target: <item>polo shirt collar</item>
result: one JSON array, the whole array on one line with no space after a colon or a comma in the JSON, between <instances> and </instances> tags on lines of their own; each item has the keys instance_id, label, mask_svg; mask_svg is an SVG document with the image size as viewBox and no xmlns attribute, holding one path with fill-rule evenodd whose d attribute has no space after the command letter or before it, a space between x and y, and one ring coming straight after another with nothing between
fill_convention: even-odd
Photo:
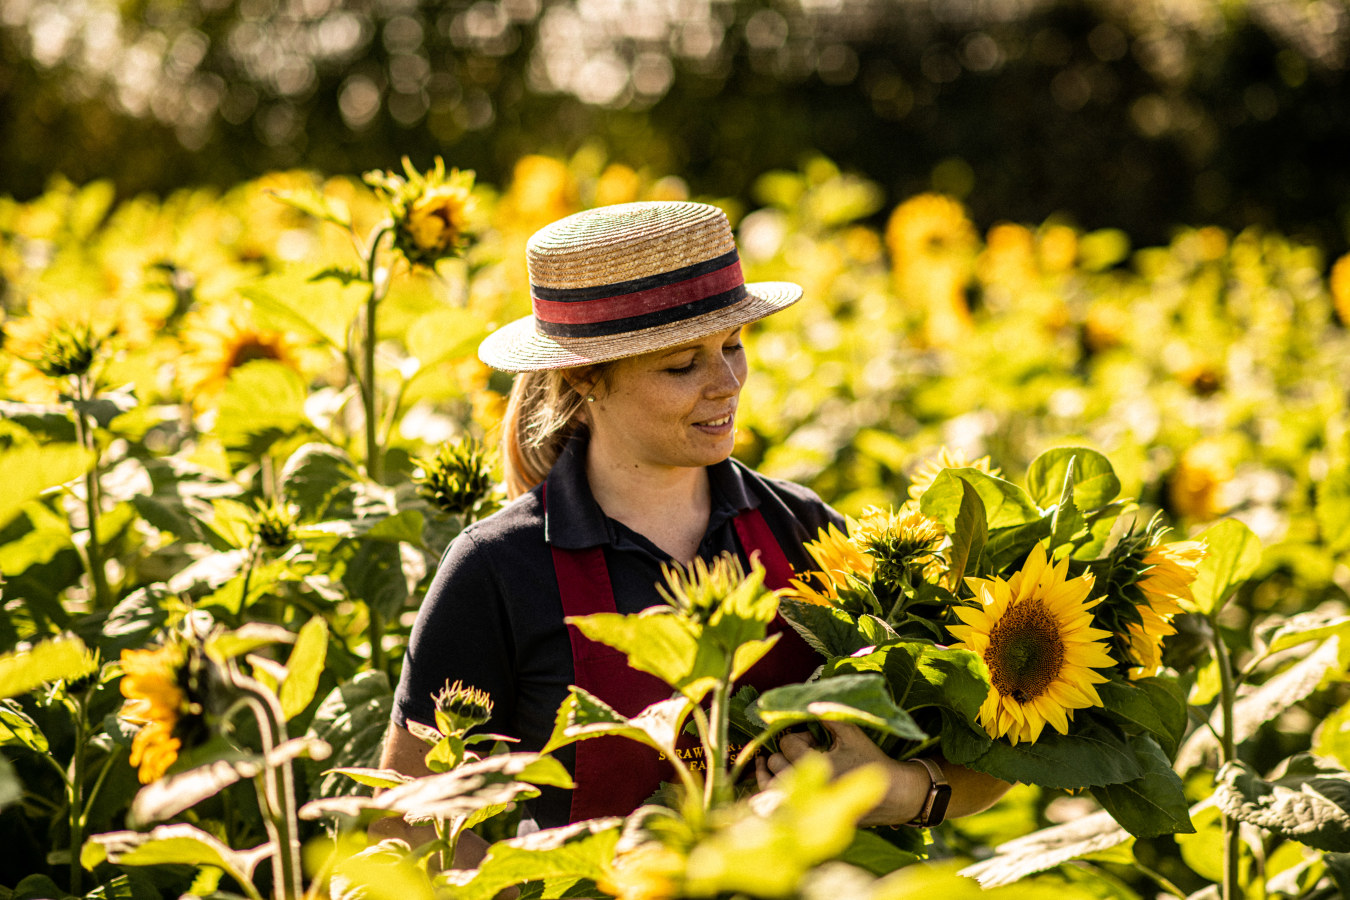
<instances>
[{"instance_id":1,"label":"polo shirt collar","mask_svg":"<svg viewBox=\"0 0 1350 900\"><path fill-rule=\"evenodd\" d=\"M614 543L614 533L610 522L590 492L585 469L585 451L589 437L582 428L568 440L547 478L547 500L544 518L545 539L549 544L564 549L577 549ZM759 501L746 482L745 470L738 462L728 459L708 467L712 506L709 522L710 532L746 509L758 507Z\"/></svg>"}]
</instances>

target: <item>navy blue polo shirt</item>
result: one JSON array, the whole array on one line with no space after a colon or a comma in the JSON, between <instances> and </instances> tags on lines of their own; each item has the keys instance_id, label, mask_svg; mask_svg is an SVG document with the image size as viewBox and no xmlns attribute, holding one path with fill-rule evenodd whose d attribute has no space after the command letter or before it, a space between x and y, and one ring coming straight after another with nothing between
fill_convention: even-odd
<instances>
[{"instance_id":1,"label":"navy blue polo shirt","mask_svg":"<svg viewBox=\"0 0 1350 900\"><path fill-rule=\"evenodd\" d=\"M551 735L556 713L574 679L571 648L549 545L570 549L602 546L619 613L634 613L664 602L655 587L663 582L662 565L671 563L669 556L641 534L606 516L590 492L585 470L585 437L570 440L548 478L548 509L544 512L538 487L463 531L448 547L415 621L395 697L392 721L405 728L408 720L434 724L433 695L455 680L488 692L493 702L493 718L481 730L520 738L514 750L538 751ZM709 562L729 550L748 567L732 521L742 510L757 507L794 569L800 572L815 567L803 545L828 523L843 527L843 518L808 489L794 483L763 477L733 459L708 467L712 509L698 555ZM567 824L571 791L545 789L530 810L541 828ZM573 746L553 754L571 770L575 759Z\"/></svg>"}]
</instances>

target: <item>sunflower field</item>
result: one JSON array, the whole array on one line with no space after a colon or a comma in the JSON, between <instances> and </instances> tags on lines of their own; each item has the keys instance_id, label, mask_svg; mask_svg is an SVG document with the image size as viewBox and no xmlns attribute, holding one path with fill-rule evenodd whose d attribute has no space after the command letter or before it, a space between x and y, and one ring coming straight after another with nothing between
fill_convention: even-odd
<instances>
[{"instance_id":1,"label":"sunflower field","mask_svg":"<svg viewBox=\"0 0 1350 900\"><path fill-rule=\"evenodd\" d=\"M377 768L408 631L443 550L462 528L504 503L495 456L510 377L485 368L475 350L490 330L530 311L523 247L534 230L580 208L636 200L690 198L682 179L631 169L586 150L570 158L525 156L503 186L436 162L339 179L282 171L234 187L115 202L111 185L57 183L28 203L0 198L0 412L0 898L315 897L666 897L885 898L915 896L1327 898L1350 894L1350 266L1273 231L1182 227L1165 246L1132 247L1124 232L1056 222L1001 222L981 233L952 196L922 193L884 209L881 189L822 158L759 178L752 207L726 200L749 281L797 281L806 300L748 330L750 373L738 414L737 457L762 472L810 486L858 526L815 547L832 581L800 584L780 601L831 653L830 678L745 706L731 700L727 678L693 676L680 660L648 660L684 697L675 723L709 697L714 713L694 716L713 750L729 719L773 734L820 718L824 698L899 746L926 746L892 678L913 609L976 589L994 600L949 622L963 660L985 655L1019 577L1059 587L1049 608L1115 577L1095 560L1128 560L1141 600L1120 613L1121 676L1096 675L1095 624L1063 627L1080 671L1056 707L1013 719L1007 697L974 698L990 735L961 732L1018 784L992 809L927 830L857 827L882 788L868 770L833 780L815 764L799 765L771 810L731 791L744 760L722 758L703 798L664 823L598 821L516 837L520 800L569 776L549 755L517 753L473 731L491 700L469 685L448 685L428 740L432 777L406 783ZM669 588L690 640L733 670L774 612L754 573L716 570ZM1129 751L1118 776L1056 781L1030 761L1105 706L1093 725ZM605 731L667 746L644 725L606 717L574 695L553 746ZM395 813L437 826L430 850L366 837L370 820ZM437 872L434 860L470 827L495 844L481 870ZM983 664L935 663L921 653L911 670L955 693ZM592 627L636 660L644 643L612 621ZM709 607L746 626L729 637Z\"/></svg>"}]
</instances>

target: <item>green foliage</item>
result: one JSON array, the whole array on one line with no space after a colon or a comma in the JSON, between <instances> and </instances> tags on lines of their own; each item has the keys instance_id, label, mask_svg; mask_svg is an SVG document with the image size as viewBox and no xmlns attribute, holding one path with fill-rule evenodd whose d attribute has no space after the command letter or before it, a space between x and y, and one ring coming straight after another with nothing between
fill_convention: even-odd
<instances>
[{"instance_id":1,"label":"green foliage","mask_svg":"<svg viewBox=\"0 0 1350 900\"><path fill-rule=\"evenodd\" d=\"M518 249L537 226L595 200L666 196L679 185L584 152L497 187L473 183L476 230L431 269L390 246L390 200L353 180L283 172L229 189L117 202L108 184L58 185L30 202L0 201L4 490L0 508L0 833L23 848L0 859L0 885L19 896L183 894L195 876L202 891L250 892L235 876L273 884L250 853L273 844L254 780L293 767L294 807L315 803L293 828L302 843L332 829L353 840L369 818L439 810L448 825L428 847L331 851L351 890L398 870L399 896L491 892L528 881L524 896L596 895L638 835L673 852L678 878L697 851L707 892L744 887L742 866L774 867L778 895L883 897L934 881L959 896L958 865L910 867L915 855L975 854L981 881L1120 896L1186 893L1226 880L1249 892L1313 898L1346 883L1336 782L1346 765L1347 542L1346 298L1315 249L1272 232L1182 228L1162 246L1132 248L1116 229L1088 233L1055 219L976 232L962 203L927 193L886 211L880 188L820 157L763 180L759 210L731 206L748 278L802 283L809 298L746 333L751 371L738 412L738 456L767 474L800 480L850 516L914 495L945 531L942 574L924 577L932 553L878 530L884 574L875 593L841 580L837 606L766 593L752 577L718 584L690 572L670 586L673 610L578 623L681 693L629 718L576 691L560 711L551 748L609 733L664 748L724 714L753 746L724 765L728 778L786 729L824 719L857 723L894 757L926 752L1030 783L1017 802L943 828L929 847L853 829L842 811L819 836L800 823L834 788L813 783L770 825L728 785L706 808L504 843L469 886L430 877L426 860L466 828L507 829L508 807L563 776L549 764L492 751L497 737L446 726L427 743L443 781L420 794L377 766L409 623L448 542L497 500L486 468L509 379L488 374L473 357L482 335L529 309ZM990 680L981 655L941 643L968 583L1019 567L1034 544L1124 598L1150 577L1140 555L1167 521L1175 542L1204 541L1209 552L1160 652L1163 674L1100 683L1102 708L1075 714L1082 731L1007 747L977 725ZM140 726L122 718L123 654L213 625L172 734L183 742L170 773L140 795L129 757ZM821 680L733 698L728 682L767 651L766 626L777 610L828 659ZM278 740L268 751L252 718L205 702L220 667L277 701ZM89 364L34 366L45 347L72 361L52 335L89 335ZM194 827L86 843L143 815ZM1231 840L1237 820L1258 829L1265 866ZM1139 622L1132 603L1111 612L1114 629ZM1309 747L1323 759L1316 770L1285 762ZM393 173L399 191L441 178Z\"/></svg>"}]
</instances>

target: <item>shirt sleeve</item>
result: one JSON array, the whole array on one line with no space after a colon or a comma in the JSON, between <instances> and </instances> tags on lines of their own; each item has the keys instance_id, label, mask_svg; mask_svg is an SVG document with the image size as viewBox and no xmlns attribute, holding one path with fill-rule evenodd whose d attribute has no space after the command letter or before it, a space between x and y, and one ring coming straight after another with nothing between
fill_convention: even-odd
<instances>
[{"instance_id":1,"label":"shirt sleeve","mask_svg":"<svg viewBox=\"0 0 1350 900\"><path fill-rule=\"evenodd\" d=\"M458 535L443 558L414 623L394 699L392 720L405 728L408 720L434 724L434 695L455 680L487 692L493 704L493 717L482 729L488 732L501 732L502 723L511 722L515 696L514 653L501 584L492 567L490 556L469 531Z\"/></svg>"}]
</instances>

